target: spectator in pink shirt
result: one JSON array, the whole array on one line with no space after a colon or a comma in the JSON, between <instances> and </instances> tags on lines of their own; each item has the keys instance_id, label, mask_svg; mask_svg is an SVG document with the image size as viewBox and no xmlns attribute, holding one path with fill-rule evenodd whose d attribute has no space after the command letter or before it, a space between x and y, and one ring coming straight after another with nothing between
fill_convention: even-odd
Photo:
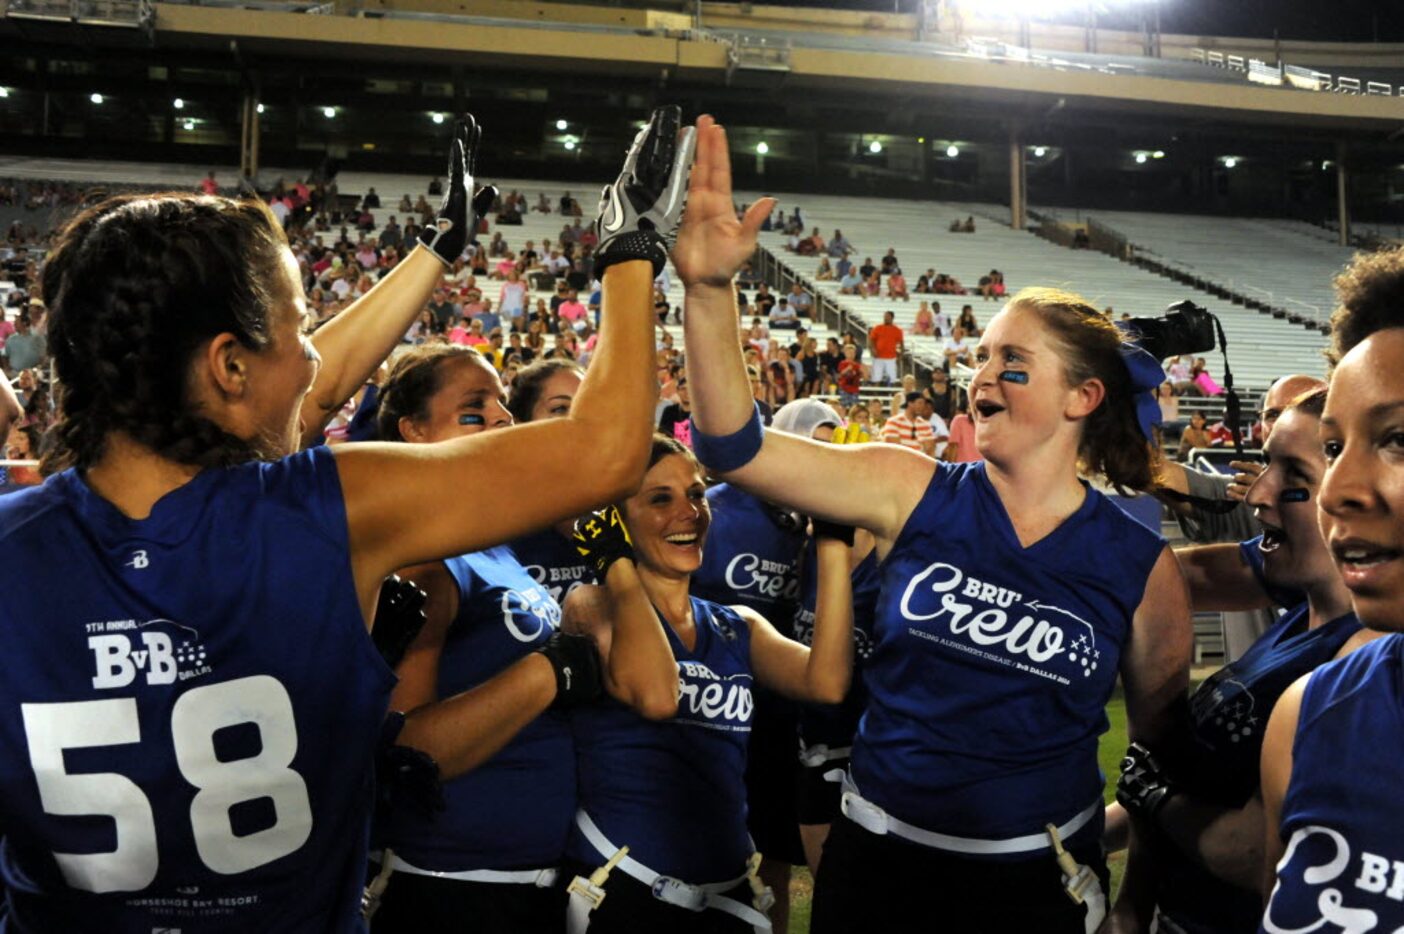
<instances>
[{"instance_id":1,"label":"spectator in pink shirt","mask_svg":"<svg viewBox=\"0 0 1404 934\"><path fill-rule=\"evenodd\" d=\"M566 300L559 305L557 311L559 317L569 322L572 328L578 332L586 326L588 310L578 299L578 293L574 290L570 290L567 294Z\"/></svg>"}]
</instances>

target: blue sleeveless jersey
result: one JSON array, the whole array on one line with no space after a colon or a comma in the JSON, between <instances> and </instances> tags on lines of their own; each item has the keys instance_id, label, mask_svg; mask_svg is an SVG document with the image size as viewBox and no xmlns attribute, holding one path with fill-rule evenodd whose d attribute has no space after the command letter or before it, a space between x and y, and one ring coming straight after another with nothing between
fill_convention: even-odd
<instances>
[{"instance_id":1,"label":"blue sleeveless jersey","mask_svg":"<svg viewBox=\"0 0 1404 934\"><path fill-rule=\"evenodd\" d=\"M1282 811L1280 833L1287 846L1276 872L1277 880L1259 929L1268 934L1312 930L1325 934L1388 934L1404 927L1404 806L1398 780L1404 765L1404 636L1396 634L1372 641L1339 660L1321 666L1311 677L1304 691L1293 749L1293 768Z\"/></svg>"},{"instance_id":2,"label":"blue sleeveless jersey","mask_svg":"<svg viewBox=\"0 0 1404 934\"><path fill-rule=\"evenodd\" d=\"M572 717L579 757L580 805L613 844L630 846L630 856L653 870L694 884L734 879L744 871L751 848L746 826L746 799L743 781L751 723L752 706L749 626L732 609L693 597L691 603L697 634L695 651L687 651L669 625L660 619L679 667L680 695L677 716L665 721L649 721L614 700L574 710ZM571 836L567 855L588 865L600 865L609 854L598 854L577 830Z\"/></svg>"},{"instance_id":3,"label":"blue sleeveless jersey","mask_svg":"<svg viewBox=\"0 0 1404 934\"><path fill-rule=\"evenodd\" d=\"M275 462L204 471L156 503L147 519L129 520L70 471L0 501L0 564L13 582L0 610L0 818L6 836L0 866L11 904L4 931L120 932L343 932L363 930L358 914L371 803L373 755L393 680L366 632L352 577L344 502L331 449L318 448Z\"/></svg>"},{"instance_id":4,"label":"blue sleeveless jersey","mask_svg":"<svg viewBox=\"0 0 1404 934\"><path fill-rule=\"evenodd\" d=\"M407 808L394 811L385 832L386 845L415 867L441 871L542 868L559 864L576 806L574 752L568 721L562 713L548 710L517 734L507 745L481 766L444 784L445 809L430 816ZM439 666L438 696L445 699L481 684L526 655L539 649L560 626L560 610L553 598L527 574L506 545L444 561L459 588L459 612L450 628Z\"/></svg>"},{"instance_id":5,"label":"blue sleeveless jersey","mask_svg":"<svg viewBox=\"0 0 1404 934\"><path fill-rule=\"evenodd\" d=\"M1262 738L1269 716L1279 697L1297 678L1330 661L1361 627L1353 613L1306 630L1308 607L1303 603L1283 616L1240 657L1208 678L1191 696L1192 738L1187 760L1173 768L1185 791L1203 801L1231 808L1242 808L1259 788ZM1160 883L1158 901L1161 911L1190 934L1255 930L1262 913L1262 897L1220 880L1185 857L1165 851L1158 860Z\"/></svg>"},{"instance_id":6,"label":"blue sleeveless jersey","mask_svg":"<svg viewBox=\"0 0 1404 934\"><path fill-rule=\"evenodd\" d=\"M565 600L570 591L583 584L595 584L596 579L592 569L578 551L573 541L562 536L552 527L509 543L509 547L517 560L538 585L544 588L558 605L564 606Z\"/></svg>"},{"instance_id":7,"label":"blue sleeveless jersey","mask_svg":"<svg viewBox=\"0 0 1404 934\"><path fill-rule=\"evenodd\" d=\"M1152 568L1165 542L1089 487L1083 505L1054 531L1028 548L1022 547L981 462L938 465L931 483L882 564L882 589L874 629L876 644L865 669L870 698L853 751L852 770L859 792L898 818L926 829L967 837L994 839L1037 833L1048 823L1061 824L1102 798L1103 780L1097 765L1097 738L1108 726L1104 710L1117 677L1120 654Z\"/></svg>"},{"instance_id":8,"label":"blue sleeveless jersey","mask_svg":"<svg viewBox=\"0 0 1404 934\"><path fill-rule=\"evenodd\" d=\"M799 734L801 749L822 745L832 749L850 746L868 697L862 678L863 665L872 652L872 629L880 587L880 576L875 552L870 552L851 574L854 652L852 681L845 700L838 705L799 704ZM794 619L792 637L806 645L812 645L817 601L816 544L811 540L806 549L801 577L800 604Z\"/></svg>"},{"instance_id":9,"label":"blue sleeveless jersey","mask_svg":"<svg viewBox=\"0 0 1404 934\"><path fill-rule=\"evenodd\" d=\"M761 500L733 486L721 484L706 491L712 517L704 548L702 565L692 576L690 590L694 596L725 605L744 605L754 610L773 624L780 626L792 618L798 601L799 569L806 537L803 527L794 530L782 528L771 509Z\"/></svg>"}]
</instances>

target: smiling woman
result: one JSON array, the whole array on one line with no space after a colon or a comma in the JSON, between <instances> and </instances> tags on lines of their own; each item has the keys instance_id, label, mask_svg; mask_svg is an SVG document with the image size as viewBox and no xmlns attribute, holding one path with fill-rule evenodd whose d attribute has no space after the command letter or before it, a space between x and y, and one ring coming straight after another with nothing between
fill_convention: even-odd
<instances>
[{"instance_id":1,"label":"smiling woman","mask_svg":"<svg viewBox=\"0 0 1404 934\"><path fill-rule=\"evenodd\" d=\"M690 576L700 567L712 518L701 466L680 441L658 434L641 489L617 507L581 521L576 534L605 586L580 587L567 602L567 626L590 634L600 646L610 702L577 711L573 720L580 749L580 810L567 852L582 874L571 887L571 931L614 932L647 930L768 931L770 898L757 879L758 858L747 832L744 775L752 723L754 686L761 683L792 698L837 703L847 690L851 661L851 608L847 545L831 537L818 544L820 595L812 648L782 636L771 623L747 606L727 606L689 595ZM596 869L627 846L630 854L602 880ZM608 896L601 903L586 897L603 885Z\"/></svg>"},{"instance_id":2,"label":"smiling woman","mask_svg":"<svg viewBox=\"0 0 1404 934\"><path fill-rule=\"evenodd\" d=\"M939 902L944 925L954 930L1092 931L1107 913L1096 741L1118 673L1124 682L1132 737L1155 738L1170 727L1169 709L1187 686L1191 632L1182 576L1166 545L1079 479L1079 466L1121 485L1145 488L1153 476L1153 452L1141 428L1120 333L1077 297L1049 290L1021 293L991 321L971 388L981 464L941 464L895 445L825 445L760 429L736 338L733 275L754 248L756 232L774 204L761 198L741 221L733 214L725 136L719 127L699 120L699 156L674 260L687 291L685 325L692 384L695 451L728 482L775 504L872 531L883 563L873 651L864 672L871 696L853 748L843 810L828 839L816 884L813 931L898 930ZM1086 868L1064 876L1051 856L1062 845ZM1027 639L1038 632L1037 654L1056 643L1064 650L1034 662ZM959 593L934 593L960 573Z\"/></svg>"}]
</instances>

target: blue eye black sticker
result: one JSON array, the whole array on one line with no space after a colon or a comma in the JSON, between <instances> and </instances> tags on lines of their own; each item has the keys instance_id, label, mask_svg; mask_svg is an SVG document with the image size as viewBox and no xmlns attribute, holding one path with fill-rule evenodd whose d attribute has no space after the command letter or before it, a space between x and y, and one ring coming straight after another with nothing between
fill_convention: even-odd
<instances>
[{"instance_id":1,"label":"blue eye black sticker","mask_svg":"<svg viewBox=\"0 0 1404 934\"><path fill-rule=\"evenodd\" d=\"M1287 488L1282 491L1280 495L1280 501L1284 503L1297 503L1309 501L1310 495L1309 490L1305 488Z\"/></svg>"},{"instance_id":2,"label":"blue eye black sticker","mask_svg":"<svg viewBox=\"0 0 1404 934\"><path fill-rule=\"evenodd\" d=\"M1027 384L1029 381L1029 376L1027 372L1007 370L1000 372L998 379L1005 381L1020 384Z\"/></svg>"},{"instance_id":3,"label":"blue eye black sticker","mask_svg":"<svg viewBox=\"0 0 1404 934\"><path fill-rule=\"evenodd\" d=\"M461 414L458 419L458 424L466 426L484 426L486 422L484 417L480 415L470 414Z\"/></svg>"}]
</instances>

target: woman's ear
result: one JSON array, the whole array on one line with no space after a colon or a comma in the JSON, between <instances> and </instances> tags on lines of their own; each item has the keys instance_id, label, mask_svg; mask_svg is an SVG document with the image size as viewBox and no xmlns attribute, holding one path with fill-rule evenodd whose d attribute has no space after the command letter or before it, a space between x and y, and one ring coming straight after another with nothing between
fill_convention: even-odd
<instances>
[{"instance_id":1,"label":"woman's ear","mask_svg":"<svg viewBox=\"0 0 1404 934\"><path fill-rule=\"evenodd\" d=\"M1081 419L1091 415L1105 399L1106 393L1105 387L1101 379L1093 378L1086 380L1072 391L1072 398L1065 414L1069 419Z\"/></svg>"},{"instance_id":2,"label":"woman's ear","mask_svg":"<svg viewBox=\"0 0 1404 934\"><path fill-rule=\"evenodd\" d=\"M247 390L248 362L247 356L251 352L242 345L232 333L224 332L214 337L197 359L204 367L201 381L212 385L221 395L235 399L243 397Z\"/></svg>"}]
</instances>

